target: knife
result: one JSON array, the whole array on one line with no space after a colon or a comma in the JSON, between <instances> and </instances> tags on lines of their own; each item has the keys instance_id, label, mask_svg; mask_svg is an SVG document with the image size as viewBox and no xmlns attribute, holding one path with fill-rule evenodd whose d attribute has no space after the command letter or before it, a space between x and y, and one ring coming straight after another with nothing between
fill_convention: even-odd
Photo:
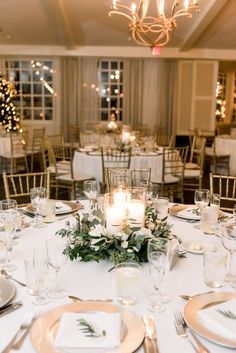
<instances>
[{"instance_id":1,"label":"knife","mask_svg":"<svg viewBox=\"0 0 236 353\"><path fill-rule=\"evenodd\" d=\"M31 218L34 218L35 216L35 214L29 212L23 209L18 208L18 211L23 214Z\"/></svg>"},{"instance_id":2,"label":"knife","mask_svg":"<svg viewBox=\"0 0 236 353\"><path fill-rule=\"evenodd\" d=\"M157 344L157 336L156 332L155 323L153 317L145 315L143 315L143 321L145 326L146 334L145 332L144 345L145 353L159 353L159 350Z\"/></svg>"},{"instance_id":3,"label":"knife","mask_svg":"<svg viewBox=\"0 0 236 353\"><path fill-rule=\"evenodd\" d=\"M6 307L1 308L0 313L0 317L1 317L11 312L16 310L22 306L22 302L15 302L13 303L12 303L8 305L4 306Z\"/></svg>"}]
</instances>

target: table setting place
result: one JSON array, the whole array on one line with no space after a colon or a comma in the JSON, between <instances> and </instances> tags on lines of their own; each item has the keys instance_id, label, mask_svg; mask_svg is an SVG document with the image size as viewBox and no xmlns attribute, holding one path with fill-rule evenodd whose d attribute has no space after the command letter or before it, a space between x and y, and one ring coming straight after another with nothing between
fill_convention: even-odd
<instances>
[{"instance_id":1,"label":"table setting place","mask_svg":"<svg viewBox=\"0 0 236 353\"><path fill-rule=\"evenodd\" d=\"M0 205L0 329L1 333L0 352L5 353L17 351L31 353L96 353L167 353L171 352L224 353L236 350L236 210L233 215L220 211L220 195L211 195L203 189L195 192L195 205L172 204L168 199L151 193L150 187L118 189L99 197L94 182L83 186L86 200L72 201L48 200L44 190L31 190L31 203L21 209L15 200L1 200ZM23 220L30 224L22 228Z\"/></svg>"}]
</instances>

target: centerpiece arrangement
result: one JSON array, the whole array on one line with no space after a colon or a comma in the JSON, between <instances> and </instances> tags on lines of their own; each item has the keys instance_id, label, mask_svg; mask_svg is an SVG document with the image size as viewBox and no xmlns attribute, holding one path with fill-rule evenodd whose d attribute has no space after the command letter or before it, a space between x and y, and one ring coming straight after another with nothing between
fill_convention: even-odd
<instances>
[{"instance_id":1,"label":"centerpiece arrangement","mask_svg":"<svg viewBox=\"0 0 236 353\"><path fill-rule=\"evenodd\" d=\"M121 262L132 261L143 262L147 262L147 246L149 239L156 238L158 242L158 249L162 250L163 245L169 240L177 237L171 233L172 226L168 224L166 218L162 220L158 219L158 214L152 204L147 205L145 201L146 197L145 189L141 188L129 188L126 190L119 190L115 192L104 195L104 210L95 210L90 213L76 214L76 225L59 230L57 234L62 237L68 237L68 243L65 252L71 260L79 259L82 261L89 261L93 260L98 261L107 259L111 260L114 265Z\"/></svg>"}]
</instances>

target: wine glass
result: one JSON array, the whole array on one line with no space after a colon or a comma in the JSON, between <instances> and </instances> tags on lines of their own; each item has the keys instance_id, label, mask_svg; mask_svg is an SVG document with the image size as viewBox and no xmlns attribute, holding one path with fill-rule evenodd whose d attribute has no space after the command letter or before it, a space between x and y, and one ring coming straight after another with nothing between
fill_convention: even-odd
<instances>
[{"instance_id":1,"label":"wine glass","mask_svg":"<svg viewBox=\"0 0 236 353\"><path fill-rule=\"evenodd\" d=\"M35 213L35 217L33 222L32 225L36 227L38 227L42 226L42 221L40 215L40 206L46 199L47 195L47 191L45 187L35 187L30 190L30 195L31 203Z\"/></svg>"},{"instance_id":2,"label":"wine glass","mask_svg":"<svg viewBox=\"0 0 236 353\"><path fill-rule=\"evenodd\" d=\"M3 266L3 268L7 271L12 271L16 269L16 265L12 262L12 256L13 240L13 236L15 231L16 225L16 220L18 219L18 215L16 210L14 209L8 209L1 212L1 219L3 223L5 232L3 240L3 244L5 252L5 262Z\"/></svg>"},{"instance_id":3,"label":"wine glass","mask_svg":"<svg viewBox=\"0 0 236 353\"><path fill-rule=\"evenodd\" d=\"M18 207L17 202L16 200L12 199L6 199L1 201L2 205L2 210L15 209Z\"/></svg>"},{"instance_id":4,"label":"wine glass","mask_svg":"<svg viewBox=\"0 0 236 353\"><path fill-rule=\"evenodd\" d=\"M225 277L225 281L231 282L233 288L236 288L236 224L226 226L222 227L222 244L226 250L227 250L229 255L228 266L228 270Z\"/></svg>"},{"instance_id":5,"label":"wine glass","mask_svg":"<svg viewBox=\"0 0 236 353\"><path fill-rule=\"evenodd\" d=\"M200 210L200 212L207 206L208 206L210 200L210 196L209 191L208 189L197 189L196 191L195 189L194 200L194 201L196 205Z\"/></svg>"},{"instance_id":6,"label":"wine glass","mask_svg":"<svg viewBox=\"0 0 236 353\"><path fill-rule=\"evenodd\" d=\"M37 296L33 299L32 303L38 305L43 305L48 303L49 299L46 295L46 291L48 287L49 270L48 267L48 258L47 249L44 245L43 247L38 247L34 248L33 253L33 262L32 267L33 265L34 281L34 288L36 295Z\"/></svg>"},{"instance_id":7,"label":"wine glass","mask_svg":"<svg viewBox=\"0 0 236 353\"><path fill-rule=\"evenodd\" d=\"M151 282L155 291L155 295L151 295L150 299L151 303L148 307L149 310L153 312L162 312L165 310L165 306L163 304L163 300L161 295L162 291L162 286L165 274L168 267L168 258L166 253L159 251L154 251L149 254L150 261L149 262L149 270Z\"/></svg>"},{"instance_id":8,"label":"wine glass","mask_svg":"<svg viewBox=\"0 0 236 353\"><path fill-rule=\"evenodd\" d=\"M89 200L89 204L90 212L92 212L95 208L96 210L97 204L97 193L98 195L97 188L97 182L94 180L88 180L83 183L83 190L85 195Z\"/></svg>"},{"instance_id":9,"label":"wine glass","mask_svg":"<svg viewBox=\"0 0 236 353\"><path fill-rule=\"evenodd\" d=\"M55 238L48 240L46 244L48 255L48 263L51 268L55 271L56 279L55 287L47 292L48 296L55 299L64 297L68 295L67 291L61 288L59 288L58 278L58 274L63 265L67 262L67 257L64 252L66 247L65 243L62 239L58 238Z\"/></svg>"},{"instance_id":10,"label":"wine glass","mask_svg":"<svg viewBox=\"0 0 236 353\"><path fill-rule=\"evenodd\" d=\"M158 198L158 185L149 181L141 181L140 186L145 188L146 192L146 196L147 202L151 203L156 199Z\"/></svg>"}]
</instances>

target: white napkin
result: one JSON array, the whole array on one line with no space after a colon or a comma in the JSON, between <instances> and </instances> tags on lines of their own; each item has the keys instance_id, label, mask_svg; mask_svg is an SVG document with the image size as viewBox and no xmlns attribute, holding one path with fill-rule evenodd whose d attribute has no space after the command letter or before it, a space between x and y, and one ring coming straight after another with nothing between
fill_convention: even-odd
<instances>
[{"instance_id":1,"label":"white napkin","mask_svg":"<svg viewBox=\"0 0 236 353\"><path fill-rule=\"evenodd\" d=\"M226 317L217 311L218 309L230 311L234 314L236 315L236 299L231 300L218 305L205 309L198 311L198 317L201 321L208 329L217 334L225 338L231 339L234 340L236 339L236 321L235 319L231 319Z\"/></svg>"},{"instance_id":2,"label":"white napkin","mask_svg":"<svg viewBox=\"0 0 236 353\"><path fill-rule=\"evenodd\" d=\"M92 352L91 348L94 348L96 353L99 348L112 348L120 346L120 336L121 318L119 312L115 313L103 313L87 312L73 313L67 312L63 314L61 319L59 328L54 342L56 347L64 352L76 350L76 352L79 351L78 348L89 348L88 352L91 353ZM85 320L85 322L91 325L94 329L95 333L98 337L87 337L88 334L83 332L81 323L81 320Z\"/></svg>"},{"instance_id":3,"label":"white napkin","mask_svg":"<svg viewBox=\"0 0 236 353\"><path fill-rule=\"evenodd\" d=\"M182 210L177 213L178 216L181 217L188 219L189 217L189 219L198 220L200 219L200 215L199 215L195 213L197 209L197 207L195 206L192 206L188 207L186 209Z\"/></svg>"},{"instance_id":4,"label":"white napkin","mask_svg":"<svg viewBox=\"0 0 236 353\"><path fill-rule=\"evenodd\" d=\"M64 202L58 201L56 203L56 212L57 214L66 212L71 211L71 207L70 206L65 204Z\"/></svg>"}]
</instances>

